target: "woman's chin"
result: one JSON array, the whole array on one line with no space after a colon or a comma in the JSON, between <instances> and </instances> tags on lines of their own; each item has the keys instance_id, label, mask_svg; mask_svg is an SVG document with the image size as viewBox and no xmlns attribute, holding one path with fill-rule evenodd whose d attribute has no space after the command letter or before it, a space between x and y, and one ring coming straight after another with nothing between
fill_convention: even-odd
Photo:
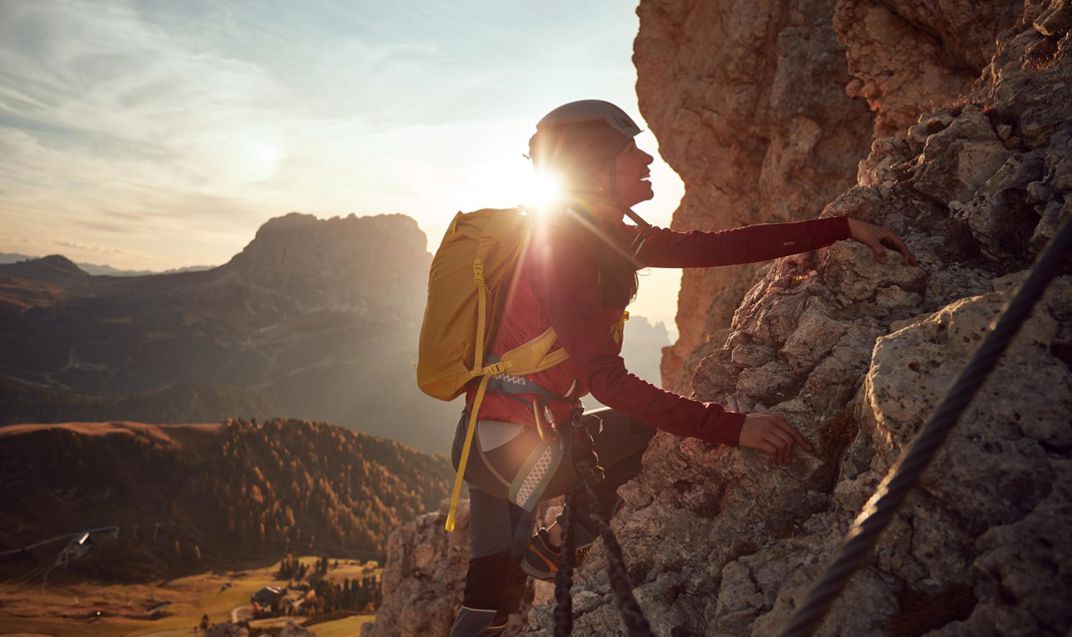
<instances>
[{"instance_id":1,"label":"woman's chin","mask_svg":"<svg viewBox=\"0 0 1072 637\"><path fill-rule=\"evenodd\" d=\"M654 196L653 190L649 184L647 188L640 189L626 196L621 197L621 203L630 207L645 201L651 200Z\"/></svg>"}]
</instances>

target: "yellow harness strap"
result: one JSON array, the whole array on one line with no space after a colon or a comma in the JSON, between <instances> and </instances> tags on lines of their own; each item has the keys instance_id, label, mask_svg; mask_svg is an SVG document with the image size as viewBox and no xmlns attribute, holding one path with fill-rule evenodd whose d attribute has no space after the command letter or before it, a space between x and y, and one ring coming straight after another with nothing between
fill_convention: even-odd
<instances>
[{"instance_id":1,"label":"yellow harness strap","mask_svg":"<svg viewBox=\"0 0 1072 637\"><path fill-rule=\"evenodd\" d=\"M487 374L481 379L470 414L463 446L455 480L453 485L445 528L446 532L453 532L455 525L455 519L457 506L460 496L460 492L475 429L480 404L483 399L491 375Z\"/></svg>"}]
</instances>

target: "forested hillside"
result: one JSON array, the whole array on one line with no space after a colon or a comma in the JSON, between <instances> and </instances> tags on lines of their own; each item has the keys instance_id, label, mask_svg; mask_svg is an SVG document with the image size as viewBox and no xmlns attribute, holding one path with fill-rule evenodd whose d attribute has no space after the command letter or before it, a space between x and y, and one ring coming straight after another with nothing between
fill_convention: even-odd
<instances>
[{"instance_id":1,"label":"forested hillside","mask_svg":"<svg viewBox=\"0 0 1072 637\"><path fill-rule=\"evenodd\" d=\"M391 529L435 506L446 494L451 471L444 457L426 455L397 443L323 423L289 420L263 422L229 421L221 425L158 426L133 423L71 423L59 425L14 425L0 428L0 479L5 485L0 514L0 552L60 534L115 524L120 527L120 538L94 548L79 567L101 577L138 579L182 572L264 556L276 557L286 550L369 557L380 556ZM27 558L36 560L63 548L62 544L43 547ZM19 569L13 561L0 567Z\"/></svg>"}]
</instances>

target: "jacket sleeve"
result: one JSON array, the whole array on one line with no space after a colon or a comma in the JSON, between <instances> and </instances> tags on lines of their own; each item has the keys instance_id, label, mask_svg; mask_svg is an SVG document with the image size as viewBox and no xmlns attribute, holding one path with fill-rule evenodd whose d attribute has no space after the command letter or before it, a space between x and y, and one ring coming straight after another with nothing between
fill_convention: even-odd
<instances>
[{"instance_id":1,"label":"jacket sleeve","mask_svg":"<svg viewBox=\"0 0 1072 637\"><path fill-rule=\"evenodd\" d=\"M540 289L544 310L562 345L586 381L593 396L602 403L660 429L679 435L699 438L708 442L736 446L745 415L726 410L718 404L695 401L659 388L628 372L614 340L607 319L607 310L602 307L597 267L585 254L583 245L570 245L565 241L556 243L554 255L545 261Z\"/></svg>"},{"instance_id":2,"label":"jacket sleeve","mask_svg":"<svg viewBox=\"0 0 1072 637\"><path fill-rule=\"evenodd\" d=\"M848 219L843 216L803 221L752 225L718 232L691 231L681 232L655 227L650 230L637 256L640 267L706 267L757 262L809 251L832 244L838 240L850 238Z\"/></svg>"}]
</instances>

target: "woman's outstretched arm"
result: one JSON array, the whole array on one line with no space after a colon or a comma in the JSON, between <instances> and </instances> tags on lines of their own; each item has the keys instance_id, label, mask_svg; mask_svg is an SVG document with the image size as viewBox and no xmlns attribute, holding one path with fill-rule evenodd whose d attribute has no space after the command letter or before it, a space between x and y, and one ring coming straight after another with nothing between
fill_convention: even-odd
<instances>
[{"instance_id":1,"label":"woman's outstretched arm","mask_svg":"<svg viewBox=\"0 0 1072 637\"><path fill-rule=\"evenodd\" d=\"M839 240L852 238L865 244L873 250L876 260L885 261L884 246L901 252L904 264L915 264L915 258L901 239L893 232L880 226L844 217L827 218L793 222L758 224L717 232L693 231L681 232L660 228L651 228L636 258L641 267L706 267L757 262L809 251L830 245Z\"/></svg>"},{"instance_id":2,"label":"woman's outstretched arm","mask_svg":"<svg viewBox=\"0 0 1072 637\"><path fill-rule=\"evenodd\" d=\"M598 269L581 242L560 235L551 245L554 252L543 264L538 294L549 322L595 398L606 405L656 427L678 435L695 437L709 442L736 446L746 416L724 409L721 405L696 401L659 388L641 379L627 370L612 335L608 312L602 303Z\"/></svg>"}]
</instances>

